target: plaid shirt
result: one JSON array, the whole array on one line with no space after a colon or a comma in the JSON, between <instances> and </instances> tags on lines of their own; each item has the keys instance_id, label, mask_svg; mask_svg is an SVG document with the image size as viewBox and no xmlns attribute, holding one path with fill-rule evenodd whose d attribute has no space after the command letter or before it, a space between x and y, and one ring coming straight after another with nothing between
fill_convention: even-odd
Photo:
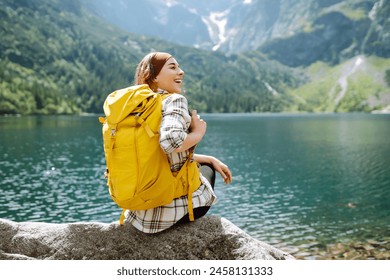
<instances>
[{"instance_id":1,"label":"plaid shirt","mask_svg":"<svg viewBox=\"0 0 390 280\"><path fill-rule=\"evenodd\" d=\"M173 151L182 145L189 131L189 127L191 122L191 116L189 115L187 101L183 95L179 94L174 94L163 100L162 113L162 121L160 129L160 146L167 154L172 171L179 171L189 156L189 151L174 153ZM135 211L127 210L125 214L126 222L130 222L134 227L143 232L148 233L156 233L164 230L172 226L188 213L188 200L186 195L173 200L170 204L147 210L139 210ZM204 206L210 206L216 202L216 197L208 181L201 174L201 185L193 194L193 208Z\"/></svg>"}]
</instances>

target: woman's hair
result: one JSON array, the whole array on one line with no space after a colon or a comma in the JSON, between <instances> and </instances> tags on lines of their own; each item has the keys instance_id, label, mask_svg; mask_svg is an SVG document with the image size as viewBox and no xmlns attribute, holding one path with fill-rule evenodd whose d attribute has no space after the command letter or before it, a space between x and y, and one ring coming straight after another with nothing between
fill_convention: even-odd
<instances>
[{"instance_id":1,"label":"woman's hair","mask_svg":"<svg viewBox=\"0 0 390 280\"><path fill-rule=\"evenodd\" d=\"M140 62L137 67L134 79L136 85L147 84L153 91L157 91L157 84L155 80L165 63L171 56L170 54L161 52L153 52L146 55Z\"/></svg>"}]
</instances>

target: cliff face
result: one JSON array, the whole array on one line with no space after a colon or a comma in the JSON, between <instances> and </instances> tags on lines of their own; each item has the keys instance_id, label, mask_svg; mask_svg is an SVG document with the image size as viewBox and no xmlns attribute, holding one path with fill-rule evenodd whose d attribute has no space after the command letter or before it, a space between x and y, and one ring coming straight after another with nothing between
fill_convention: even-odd
<instances>
[{"instance_id":1,"label":"cliff face","mask_svg":"<svg viewBox=\"0 0 390 280\"><path fill-rule=\"evenodd\" d=\"M310 6L293 9L288 12L283 13L273 27L272 37L259 47L259 50L266 54L270 58L292 67L307 66L317 61L323 61L335 65L359 54L375 55L388 58L390 54L388 27L390 23L388 17L390 9L390 2L365 0L357 1L336 1L331 5L324 5L314 2ZM295 14L289 21L287 15ZM287 3L291 0L283 0ZM299 10L303 13L302 18ZM309 0L306 5L310 4Z\"/></svg>"},{"instance_id":2,"label":"cliff face","mask_svg":"<svg viewBox=\"0 0 390 280\"><path fill-rule=\"evenodd\" d=\"M107 224L91 222L87 223L55 224L36 222L26 222L18 223L0 218L0 259L24 259L93 260L115 260L119 259L134 260L150 259L159 260L173 260L177 259L186 260L202 260L206 259L227 260L233 260L237 259L246 260L259 259L263 260L282 259L294 259L291 255L253 238L227 220L216 216L207 216L189 224L177 226L158 234L150 235L139 232L130 225L120 226L116 223Z\"/></svg>"}]
</instances>

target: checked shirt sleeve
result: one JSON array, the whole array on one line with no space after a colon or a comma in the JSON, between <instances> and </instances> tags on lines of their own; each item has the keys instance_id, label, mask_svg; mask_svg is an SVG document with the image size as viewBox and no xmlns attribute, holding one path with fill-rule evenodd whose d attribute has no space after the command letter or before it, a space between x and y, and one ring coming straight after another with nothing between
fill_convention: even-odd
<instances>
[{"instance_id":1,"label":"checked shirt sleeve","mask_svg":"<svg viewBox=\"0 0 390 280\"><path fill-rule=\"evenodd\" d=\"M190 126L191 118L188 112L188 106L187 99L183 95L177 94L173 94L166 99L163 103L162 116L162 121L160 129L160 145L166 154L171 153L175 150L180 147L187 136L189 127Z\"/></svg>"}]
</instances>

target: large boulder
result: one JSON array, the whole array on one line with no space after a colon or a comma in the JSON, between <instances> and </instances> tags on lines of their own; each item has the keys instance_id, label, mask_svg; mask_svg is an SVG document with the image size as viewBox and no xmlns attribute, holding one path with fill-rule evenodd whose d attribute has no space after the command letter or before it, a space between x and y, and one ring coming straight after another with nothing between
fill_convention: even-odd
<instances>
[{"instance_id":1,"label":"large boulder","mask_svg":"<svg viewBox=\"0 0 390 280\"><path fill-rule=\"evenodd\" d=\"M294 259L291 255L253 238L226 219L215 216L206 216L192 223L175 226L161 233L151 235L140 232L130 225L121 226L117 223L110 223L84 222L65 224L55 224L39 222L14 222L0 218L0 259L58 259L63 260L74 259L79 260L83 259L92 260L115 260L119 259L134 260L155 259L176 260L202 260L207 259L230 260L245 260Z\"/></svg>"}]
</instances>

